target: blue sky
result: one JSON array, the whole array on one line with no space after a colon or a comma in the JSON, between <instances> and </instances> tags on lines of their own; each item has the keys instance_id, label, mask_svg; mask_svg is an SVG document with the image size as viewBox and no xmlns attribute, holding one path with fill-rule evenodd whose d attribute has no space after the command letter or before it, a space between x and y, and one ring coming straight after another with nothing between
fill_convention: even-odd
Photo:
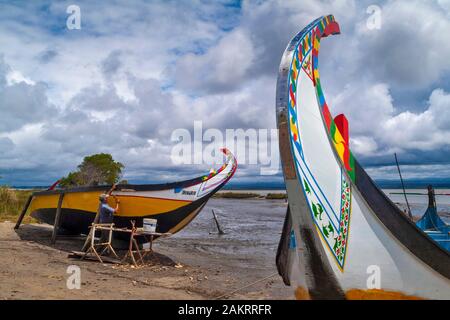
<instances>
[{"instance_id":1,"label":"blue sky","mask_svg":"<svg viewBox=\"0 0 450 320\"><path fill-rule=\"evenodd\" d=\"M450 32L450 1L352 1L348 0L326 1L309 0L275 1L115 1L88 1L0 1L0 184L21 185L38 185L49 184L75 167L85 155L107 151L126 165L125 177L133 182L169 181L195 176L209 170L210 165L181 166L171 163L170 154L174 144L169 137L176 128L192 129L194 121L202 119L204 128L232 129L241 128L275 128L275 88L278 66L285 47L292 36L317 16L333 13L341 26L342 35L324 39L321 50L321 77L327 100L333 113L345 113L349 120L352 150L375 179L397 179L393 153L397 151L406 178L450 178L450 43L445 39ZM281 173L275 176L260 176L258 165L242 165L236 176L235 181L282 181ZM81 11L81 30L66 29L67 6L77 4ZM380 29L368 30L366 23L368 18L367 7L373 4L380 6L382 20Z\"/></svg>"}]
</instances>

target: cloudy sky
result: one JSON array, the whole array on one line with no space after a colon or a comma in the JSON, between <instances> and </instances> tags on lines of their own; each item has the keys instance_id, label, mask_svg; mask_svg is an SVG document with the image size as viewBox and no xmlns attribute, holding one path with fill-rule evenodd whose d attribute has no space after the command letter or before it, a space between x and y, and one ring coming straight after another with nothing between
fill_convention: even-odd
<instances>
[{"instance_id":1,"label":"cloudy sky","mask_svg":"<svg viewBox=\"0 0 450 320\"><path fill-rule=\"evenodd\" d=\"M201 174L210 169L209 164L185 166L173 164L170 157L174 144L170 136L177 127L192 130L194 121L202 120L204 129L275 128L275 86L280 58L290 38L317 16L333 13L340 24L342 34L323 40L321 50L321 80L333 114L345 113L349 119L352 150L374 178L397 178L393 166L393 152L399 154L407 178L428 177L450 177L450 0L420 1L281 0L255 1L137 1L10 1L0 1L0 177L0 184L21 185L48 185L77 166L85 155L106 151L126 165L125 178L137 183L176 180ZM282 181L281 173L275 176L260 176L258 166L241 166L235 181ZM69 30L66 25L68 5L77 4L81 11L81 30ZM377 5L381 10L381 25L379 29L369 29L367 7Z\"/></svg>"}]
</instances>

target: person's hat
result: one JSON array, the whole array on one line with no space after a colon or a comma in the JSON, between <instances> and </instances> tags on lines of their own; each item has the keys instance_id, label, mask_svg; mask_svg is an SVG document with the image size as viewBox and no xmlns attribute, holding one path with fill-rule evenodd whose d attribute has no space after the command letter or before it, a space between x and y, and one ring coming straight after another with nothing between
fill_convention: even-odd
<instances>
[{"instance_id":1,"label":"person's hat","mask_svg":"<svg viewBox=\"0 0 450 320\"><path fill-rule=\"evenodd\" d=\"M108 196L107 194L101 194L99 197L99 199L100 201L105 202L107 200Z\"/></svg>"}]
</instances>

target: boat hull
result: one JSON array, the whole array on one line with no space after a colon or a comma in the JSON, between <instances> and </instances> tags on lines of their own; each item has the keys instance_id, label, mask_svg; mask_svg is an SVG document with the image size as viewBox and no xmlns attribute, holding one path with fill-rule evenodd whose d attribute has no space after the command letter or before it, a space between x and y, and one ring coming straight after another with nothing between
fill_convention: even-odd
<instances>
[{"instance_id":1,"label":"boat hull","mask_svg":"<svg viewBox=\"0 0 450 320\"><path fill-rule=\"evenodd\" d=\"M116 227L121 228L131 228L131 221L134 221L137 227L143 227L143 218L152 218L158 221L156 231L160 233L176 233L189 223L200 211L206 203L208 199L200 199L172 210L164 212L148 214L143 214L132 216L127 216L115 215L113 221ZM96 211L88 211L71 208L61 208L60 228L70 233L77 234L87 234L90 226L93 222L96 215ZM56 213L56 207L51 208L40 208L32 212L32 217L44 223L54 225Z\"/></svg>"},{"instance_id":2,"label":"boat hull","mask_svg":"<svg viewBox=\"0 0 450 320\"><path fill-rule=\"evenodd\" d=\"M237 168L236 158L226 149L222 149L223 153L227 156L227 160L219 170L212 170L209 174L189 180L159 185L118 185L108 200L108 204L114 208L119 201L119 209L114 215L114 222L117 227L130 228L133 220L137 227L142 227L144 218L150 218L157 219L157 232L174 234L186 226L202 209L210 197L223 187L233 176ZM25 208L24 214L29 211L33 217L40 221L53 225L55 222L55 218L60 197L62 197L59 227L70 233L87 233L97 214L99 206L99 197L109 190L112 186L96 186L92 187L85 187L63 190L50 190L33 193L29 208ZM21 216L16 226L20 226Z\"/></svg>"},{"instance_id":3,"label":"boat hull","mask_svg":"<svg viewBox=\"0 0 450 320\"><path fill-rule=\"evenodd\" d=\"M344 116L332 118L323 94L318 71L318 55L320 38L339 33L339 27L331 15L314 21L292 39L285 51L281 62L277 86L277 117L282 165L288 195L289 207L277 256L278 269L285 283L294 286L297 298L338 299L393 299L442 298L447 300L450 296L450 256L403 214L377 187L354 158L349 148L348 125Z\"/></svg>"}]
</instances>

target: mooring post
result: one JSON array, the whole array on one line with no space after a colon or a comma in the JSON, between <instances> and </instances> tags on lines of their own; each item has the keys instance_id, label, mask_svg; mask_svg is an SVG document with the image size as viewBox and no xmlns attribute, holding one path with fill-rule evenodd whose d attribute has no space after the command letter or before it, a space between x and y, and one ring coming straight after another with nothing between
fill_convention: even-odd
<instances>
[{"instance_id":1,"label":"mooring post","mask_svg":"<svg viewBox=\"0 0 450 320\"><path fill-rule=\"evenodd\" d=\"M215 210L212 210L213 216L218 230L218 234L221 235L225 234L224 233L221 228L219 224L218 220L214 211Z\"/></svg>"},{"instance_id":2,"label":"mooring post","mask_svg":"<svg viewBox=\"0 0 450 320\"><path fill-rule=\"evenodd\" d=\"M58 231L60 223L61 211L63 200L65 193L63 192L61 192L59 197L54 224L54 226L51 240L51 244L55 244Z\"/></svg>"},{"instance_id":3,"label":"mooring post","mask_svg":"<svg viewBox=\"0 0 450 320\"><path fill-rule=\"evenodd\" d=\"M14 229L18 229L19 228L26 213L33 198L33 195L30 195L28 198L26 203L18 219L14 228Z\"/></svg>"}]
</instances>

